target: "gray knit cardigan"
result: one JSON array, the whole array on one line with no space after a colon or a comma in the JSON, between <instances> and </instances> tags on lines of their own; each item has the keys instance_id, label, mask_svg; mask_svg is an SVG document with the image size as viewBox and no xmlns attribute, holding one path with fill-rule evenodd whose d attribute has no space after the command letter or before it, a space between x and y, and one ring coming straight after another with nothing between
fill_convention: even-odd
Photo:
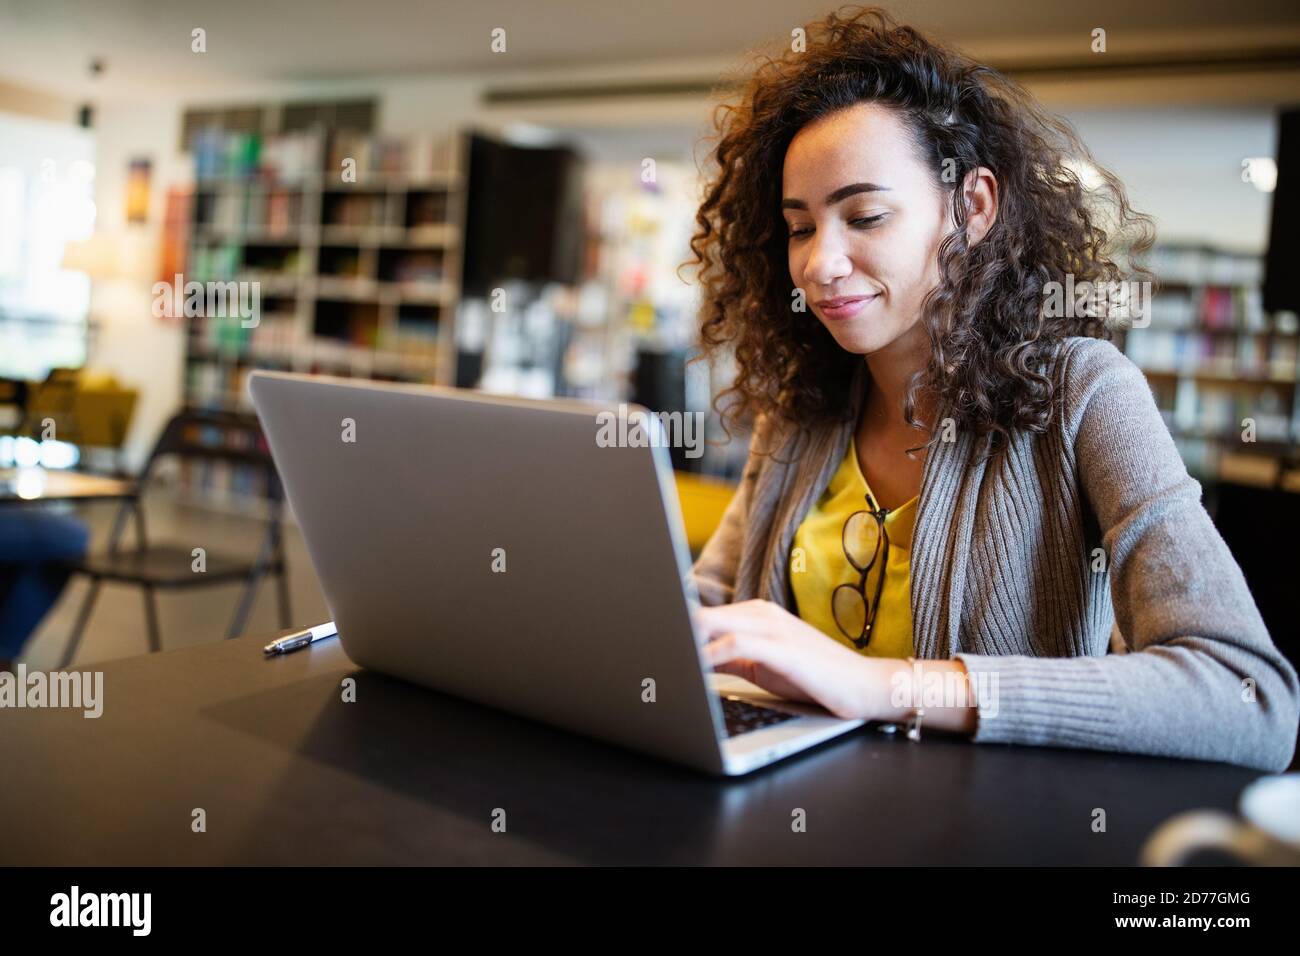
<instances>
[{"instance_id":1,"label":"gray knit cardigan","mask_svg":"<svg viewBox=\"0 0 1300 956\"><path fill-rule=\"evenodd\" d=\"M1189 475L1140 369L1109 341L1074 336L1061 342L1052 365L1057 413L1045 435L1014 430L1009 453L998 463L968 429L955 429L955 440L934 444L925 461L910 561L914 655L922 659L961 658L978 687L997 687L997 706L981 712L974 741L1072 747L1224 761L1271 771L1285 770L1294 754L1300 701L1296 671L1274 645L1236 561L1201 503L1201 485ZM762 598L796 611L788 576L788 558L796 527L821 495L848 448L869 381L864 360L852 383L850 422L771 434L765 417L757 422L741 483L719 526L702 551L690 574L704 606ZM774 447L776 456L755 454L756 446Z\"/></svg>"}]
</instances>

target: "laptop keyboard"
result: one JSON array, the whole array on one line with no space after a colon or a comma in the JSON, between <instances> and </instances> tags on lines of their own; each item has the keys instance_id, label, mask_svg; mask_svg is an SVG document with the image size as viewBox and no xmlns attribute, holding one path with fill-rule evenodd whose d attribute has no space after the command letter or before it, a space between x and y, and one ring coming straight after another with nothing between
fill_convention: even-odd
<instances>
[{"instance_id":1,"label":"laptop keyboard","mask_svg":"<svg viewBox=\"0 0 1300 956\"><path fill-rule=\"evenodd\" d=\"M736 697L719 695L721 700L726 734L730 737L753 731L794 719L796 715L757 705Z\"/></svg>"}]
</instances>

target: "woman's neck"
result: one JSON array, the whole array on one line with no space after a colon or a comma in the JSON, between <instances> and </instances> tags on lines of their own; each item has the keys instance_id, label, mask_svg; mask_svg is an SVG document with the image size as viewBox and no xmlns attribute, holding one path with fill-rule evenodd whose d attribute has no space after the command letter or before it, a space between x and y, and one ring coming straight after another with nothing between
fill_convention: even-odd
<instances>
[{"instance_id":1,"label":"woman's neck","mask_svg":"<svg viewBox=\"0 0 1300 956\"><path fill-rule=\"evenodd\" d=\"M865 357L868 366L870 383L860 426L864 431L905 431L909 429L904 413L905 402L908 382L914 374L924 368L929 359L929 343L918 321L904 334L884 348ZM928 424L928 415L932 408L932 402L925 392L917 392L915 415L924 424Z\"/></svg>"}]
</instances>

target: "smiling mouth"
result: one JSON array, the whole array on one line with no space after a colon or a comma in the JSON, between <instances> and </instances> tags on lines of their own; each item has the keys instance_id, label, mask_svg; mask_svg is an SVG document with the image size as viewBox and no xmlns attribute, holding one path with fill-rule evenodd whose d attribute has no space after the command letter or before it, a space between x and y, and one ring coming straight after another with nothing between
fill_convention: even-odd
<instances>
[{"instance_id":1,"label":"smiling mouth","mask_svg":"<svg viewBox=\"0 0 1300 956\"><path fill-rule=\"evenodd\" d=\"M818 306L825 309L837 309L850 304L857 302L867 301L876 298L878 294L867 295L840 297L830 299L822 300L817 303Z\"/></svg>"},{"instance_id":2,"label":"smiling mouth","mask_svg":"<svg viewBox=\"0 0 1300 956\"><path fill-rule=\"evenodd\" d=\"M879 293L874 295L841 297L819 301L817 305L826 319L846 319L854 317L873 301L879 297Z\"/></svg>"}]
</instances>

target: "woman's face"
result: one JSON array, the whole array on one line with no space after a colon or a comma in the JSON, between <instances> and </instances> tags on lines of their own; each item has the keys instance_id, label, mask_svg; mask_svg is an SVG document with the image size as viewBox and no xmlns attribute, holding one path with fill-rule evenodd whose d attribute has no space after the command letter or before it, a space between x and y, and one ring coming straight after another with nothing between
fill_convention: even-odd
<instances>
[{"instance_id":1,"label":"woman's face","mask_svg":"<svg viewBox=\"0 0 1300 956\"><path fill-rule=\"evenodd\" d=\"M922 299L939 281L938 246L953 224L948 199L917 155L898 115L888 108L865 102L818 119L797 132L786 153L783 171L783 215L789 231L788 260L793 285L803 290L808 306L846 351L868 356L921 331L918 324ZM832 300L849 299L841 308Z\"/></svg>"}]
</instances>

